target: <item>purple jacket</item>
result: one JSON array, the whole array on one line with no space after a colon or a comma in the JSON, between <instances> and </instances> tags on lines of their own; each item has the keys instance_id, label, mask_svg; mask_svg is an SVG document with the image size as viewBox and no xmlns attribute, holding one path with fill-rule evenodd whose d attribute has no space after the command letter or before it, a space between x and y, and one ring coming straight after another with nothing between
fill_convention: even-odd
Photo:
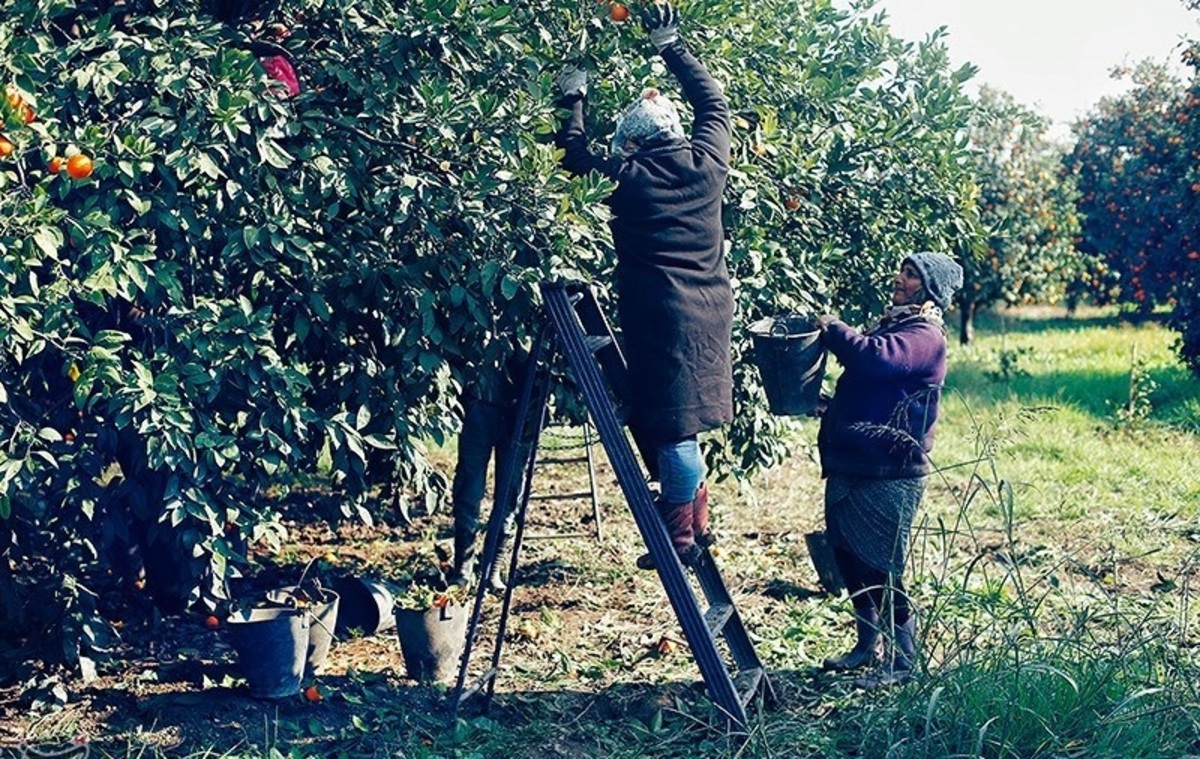
<instances>
[{"instance_id":1,"label":"purple jacket","mask_svg":"<svg viewBox=\"0 0 1200 759\"><path fill-rule=\"evenodd\" d=\"M823 475L835 474L873 478L900 478L926 475L932 470L927 454L932 449L941 388L946 372L946 340L941 327L924 319L910 316L901 318L863 335L840 321L831 322L821 339L846 370L837 382L835 394L822 418L818 439Z\"/></svg>"}]
</instances>

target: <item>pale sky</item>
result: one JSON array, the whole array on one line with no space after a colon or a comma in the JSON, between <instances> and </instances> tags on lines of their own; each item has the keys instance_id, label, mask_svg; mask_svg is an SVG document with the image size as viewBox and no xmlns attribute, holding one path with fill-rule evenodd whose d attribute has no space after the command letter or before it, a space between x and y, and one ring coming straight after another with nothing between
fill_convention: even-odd
<instances>
[{"instance_id":1,"label":"pale sky","mask_svg":"<svg viewBox=\"0 0 1200 759\"><path fill-rule=\"evenodd\" d=\"M1200 37L1200 12L1188 11L1179 0L912 0L881 0L875 8L886 10L894 35L917 41L941 25L949 28L946 40L953 63L973 62L980 69L970 88L972 92L983 82L1009 92L1019 103L1034 107L1055 122L1054 134L1065 134L1068 123L1085 114L1102 96L1120 92L1129 85L1111 80L1107 74L1114 65L1133 64L1147 58L1170 63L1183 73L1177 45L1183 37Z\"/></svg>"}]
</instances>

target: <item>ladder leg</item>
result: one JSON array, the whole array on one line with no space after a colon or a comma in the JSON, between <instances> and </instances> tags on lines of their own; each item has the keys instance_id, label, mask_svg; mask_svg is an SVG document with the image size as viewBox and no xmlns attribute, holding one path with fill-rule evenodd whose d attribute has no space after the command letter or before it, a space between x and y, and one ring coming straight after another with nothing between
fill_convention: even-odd
<instances>
[{"instance_id":1,"label":"ladder leg","mask_svg":"<svg viewBox=\"0 0 1200 759\"><path fill-rule=\"evenodd\" d=\"M493 653L484 695L485 711L490 705L495 686L504 638L506 632L513 592L517 584L519 557L523 542L528 505L532 489L532 481L536 464L536 451L541 429L545 422L545 404L543 403L539 417L539 423L526 468L522 496L517 507L508 578L503 595L502 606L493 648Z\"/></svg>"},{"instance_id":2,"label":"ladder leg","mask_svg":"<svg viewBox=\"0 0 1200 759\"><path fill-rule=\"evenodd\" d=\"M595 538L597 542L602 542L603 536L600 510L597 495L595 465L593 446L593 441L590 422L585 421L583 429L585 450L591 500L595 531Z\"/></svg>"}]
</instances>

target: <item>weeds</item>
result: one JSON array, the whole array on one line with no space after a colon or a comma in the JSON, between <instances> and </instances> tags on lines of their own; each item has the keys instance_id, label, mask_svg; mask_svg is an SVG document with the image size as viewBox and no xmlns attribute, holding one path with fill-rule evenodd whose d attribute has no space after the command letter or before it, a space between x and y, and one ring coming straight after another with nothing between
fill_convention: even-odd
<instances>
[{"instance_id":1,"label":"weeds","mask_svg":"<svg viewBox=\"0 0 1200 759\"><path fill-rule=\"evenodd\" d=\"M1143 428L1149 419L1153 409L1151 397L1158 387L1154 379L1150 376L1144 359L1139 358L1137 342L1131 345L1131 352L1127 398L1124 403L1116 408L1114 416L1117 429L1131 432Z\"/></svg>"},{"instance_id":2,"label":"weeds","mask_svg":"<svg viewBox=\"0 0 1200 759\"><path fill-rule=\"evenodd\" d=\"M1185 586L1167 586L1174 593L1133 600L1104 586L1104 580L1071 572L1077 561L1066 552L1031 547L1022 540L1015 488L1001 477L995 458L1000 439L1037 413L1027 409L1012 419L977 425L976 449L986 455L941 473L944 486L955 496L957 508L952 520L928 519L918 527L913 557L922 609L923 650L929 667L918 684L878 703L864 702L862 738L847 735L840 748L854 755L898 757L1155 757L1188 755L1200 738L1196 711L1198 659L1184 644L1189 624L1190 592ZM984 512L998 516L999 529L978 529Z\"/></svg>"}]
</instances>

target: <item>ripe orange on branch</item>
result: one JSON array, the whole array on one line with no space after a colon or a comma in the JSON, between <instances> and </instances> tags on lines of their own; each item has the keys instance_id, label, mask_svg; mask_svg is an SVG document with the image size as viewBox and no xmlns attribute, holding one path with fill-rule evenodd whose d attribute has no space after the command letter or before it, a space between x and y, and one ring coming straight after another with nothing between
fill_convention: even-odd
<instances>
[{"instance_id":1,"label":"ripe orange on branch","mask_svg":"<svg viewBox=\"0 0 1200 759\"><path fill-rule=\"evenodd\" d=\"M0 158L4 158L10 156L15 150L15 146L7 137L0 135Z\"/></svg>"},{"instance_id":2,"label":"ripe orange on branch","mask_svg":"<svg viewBox=\"0 0 1200 759\"><path fill-rule=\"evenodd\" d=\"M67 159L67 170L68 174L71 178L79 180L89 177L93 171L93 162L88 156L82 153L78 153Z\"/></svg>"},{"instance_id":3,"label":"ripe orange on branch","mask_svg":"<svg viewBox=\"0 0 1200 759\"><path fill-rule=\"evenodd\" d=\"M611 20L615 22L622 22L628 19L630 12L627 6L619 3L614 3L610 9L609 15Z\"/></svg>"}]
</instances>

